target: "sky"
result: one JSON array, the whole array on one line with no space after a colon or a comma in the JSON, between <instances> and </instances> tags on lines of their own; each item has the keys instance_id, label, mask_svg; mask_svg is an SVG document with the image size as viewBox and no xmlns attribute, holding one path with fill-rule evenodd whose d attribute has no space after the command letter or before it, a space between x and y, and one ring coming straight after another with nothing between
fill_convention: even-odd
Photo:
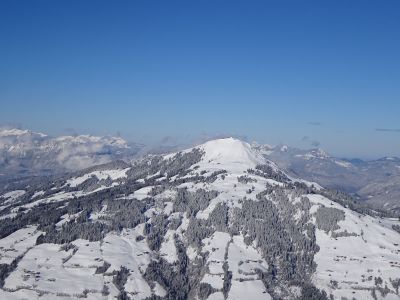
<instances>
[{"instance_id":1,"label":"sky","mask_svg":"<svg viewBox=\"0 0 400 300\"><path fill-rule=\"evenodd\" d=\"M72 132L96 134L120 134L129 140L143 142L161 140L167 137L192 138L202 135L235 135L270 144L283 143L302 148L321 147L338 156L364 158L395 155L400 156L400 1L306 1L58 1L2 0L0 4L0 125L13 125L57 135Z\"/></svg>"}]
</instances>

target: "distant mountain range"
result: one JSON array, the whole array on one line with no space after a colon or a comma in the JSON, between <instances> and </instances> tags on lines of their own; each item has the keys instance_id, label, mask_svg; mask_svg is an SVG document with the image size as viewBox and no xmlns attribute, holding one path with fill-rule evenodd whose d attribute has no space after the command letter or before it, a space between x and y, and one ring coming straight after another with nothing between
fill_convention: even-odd
<instances>
[{"instance_id":1,"label":"distant mountain range","mask_svg":"<svg viewBox=\"0 0 400 300\"><path fill-rule=\"evenodd\" d=\"M60 174L60 173L82 169L95 165L104 163L120 159L131 159L144 145L129 143L120 137L83 135L51 137L45 134L27 130L13 129L2 129L0 132L0 178L12 178L24 176Z\"/></svg>"},{"instance_id":2,"label":"distant mountain range","mask_svg":"<svg viewBox=\"0 0 400 300\"><path fill-rule=\"evenodd\" d=\"M83 135L52 137L42 133L12 128L0 130L0 182L6 179L32 176L51 175L80 170L92 166L118 160L130 162L146 153L160 154L175 151L180 148L172 143L165 144L150 148L138 143L129 143L121 137ZM355 197L377 207L400 210L400 158L390 157L367 161L359 159L342 159L330 155L322 149L303 150L284 145L276 146L253 144L254 148L258 150L268 159L274 162L289 174L315 182L325 187L341 190L351 194Z\"/></svg>"},{"instance_id":3,"label":"distant mountain range","mask_svg":"<svg viewBox=\"0 0 400 300\"><path fill-rule=\"evenodd\" d=\"M396 157L387 157L375 160L366 161L359 159L343 159L332 156L321 149L303 150L287 146L273 146L264 145L258 147L266 157L276 163L290 174L318 183L322 186L329 188L338 189L353 194L356 198L376 206L400 210L400 158Z\"/></svg>"}]
</instances>

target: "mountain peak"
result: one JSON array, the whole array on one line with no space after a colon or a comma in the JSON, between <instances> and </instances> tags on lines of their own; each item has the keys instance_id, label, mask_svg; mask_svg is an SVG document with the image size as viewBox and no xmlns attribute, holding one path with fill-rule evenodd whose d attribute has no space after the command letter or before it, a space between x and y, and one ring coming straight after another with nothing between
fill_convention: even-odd
<instances>
[{"instance_id":1,"label":"mountain peak","mask_svg":"<svg viewBox=\"0 0 400 300\"><path fill-rule=\"evenodd\" d=\"M29 135L36 135L42 137L46 137L46 135L42 133L30 131L31 130L24 130L16 128L0 128L0 137L15 137Z\"/></svg>"},{"instance_id":2,"label":"mountain peak","mask_svg":"<svg viewBox=\"0 0 400 300\"><path fill-rule=\"evenodd\" d=\"M265 160L259 152L249 144L238 139L230 137L231 138L227 138L212 140L207 142L197 147L204 151L203 162L221 165L228 169L235 168L239 167L246 169L251 168L259 164L265 163Z\"/></svg>"}]
</instances>

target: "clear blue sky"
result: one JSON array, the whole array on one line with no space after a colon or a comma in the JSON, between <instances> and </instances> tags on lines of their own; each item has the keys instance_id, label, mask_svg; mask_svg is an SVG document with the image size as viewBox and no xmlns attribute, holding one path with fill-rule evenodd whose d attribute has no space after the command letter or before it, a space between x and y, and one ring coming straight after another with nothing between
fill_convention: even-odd
<instances>
[{"instance_id":1,"label":"clear blue sky","mask_svg":"<svg viewBox=\"0 0 400 300\"><path fill-rule=\"evenodd\" d=\"M246 135L262 142L283 143L304 147L318 144L336 155L369 157L400 154L400 1L144 1L25 1L6 0L0 2L0 124L20 124L25 128L57 134L65 134L67 129L72 128L80 133L111 134L118 132L132 140L155 140L167 136L195 136L203 133Z\"/></svg>"}]
</instances>

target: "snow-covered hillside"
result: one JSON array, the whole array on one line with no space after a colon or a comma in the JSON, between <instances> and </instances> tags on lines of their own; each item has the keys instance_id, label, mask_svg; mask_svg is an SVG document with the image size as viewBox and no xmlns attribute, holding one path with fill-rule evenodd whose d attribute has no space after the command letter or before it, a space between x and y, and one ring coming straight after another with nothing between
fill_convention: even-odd
<instances>
[{"instance_id":1,"label":"snow-covered hillside","mask_svg":"<svg viewBox=\"0 0 400 300\"><path fill-rule=\"evenodd\" d=\"M360 206L345 194L324 189L317 185L288 175L265 157L265 150L232 138L211 141L196 147L174 154L148 156L132 165L119 161L101 165L64 176L22 186L11 186L0 195L0 299L54 299L58 298L121 299L371 299L399 299L400 275L400 222Z\"/></svg>"}]
</instances>

